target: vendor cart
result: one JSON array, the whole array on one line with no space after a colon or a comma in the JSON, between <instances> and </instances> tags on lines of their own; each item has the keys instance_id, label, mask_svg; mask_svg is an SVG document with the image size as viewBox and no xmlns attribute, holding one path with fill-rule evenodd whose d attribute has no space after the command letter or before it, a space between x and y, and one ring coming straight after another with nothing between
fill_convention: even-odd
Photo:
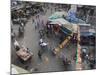
<instances>
[{"instance_id":1,"label":"vendor cart","mask_svg":"<svg viewBox=\"0 0 100 75\"><path fill-rule=\"evenodd\" d=\"M27 61L31 58L33 54L28 50L24 48L22 48L16 52L17 56L23 61Z\"/></svg>"}]
</instances>

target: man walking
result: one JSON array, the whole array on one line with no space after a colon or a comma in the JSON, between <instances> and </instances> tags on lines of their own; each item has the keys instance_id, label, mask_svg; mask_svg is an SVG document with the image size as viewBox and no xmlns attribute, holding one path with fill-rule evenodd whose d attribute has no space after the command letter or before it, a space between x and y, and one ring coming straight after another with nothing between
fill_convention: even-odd
<instances>
[{"instance_id":1,"label":"man walking","mask_svg":"<svg viewBox=\"0 0 100 75\"><path fill-rule=\"evenodd\" d=\"M37 26L37 21L35 20L33 24L35 25L35 31L38 27Z\"/></svg>"},{"instance_id":2,"label":"man walking","mask_svg":"<svg viewBox=\"0 0 100 75\"><path fill-rule=\"evenodd\" d=\"M38 54L39 59L43 60L42 59L42 54L40 50L39 49Z\"/></svg>"}]
</instances>

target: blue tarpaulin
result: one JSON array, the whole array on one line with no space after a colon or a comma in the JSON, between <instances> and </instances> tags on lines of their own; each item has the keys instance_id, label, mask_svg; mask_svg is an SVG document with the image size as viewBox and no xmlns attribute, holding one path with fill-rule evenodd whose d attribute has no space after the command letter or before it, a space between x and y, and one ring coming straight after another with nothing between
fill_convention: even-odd
<instances>
[{"instance_id":1,"label":"blue tarpaulin","mask_svg":"<svg viewBox=\"0 0 100 75\"><path fill-rule=\"evenodd\" d=\"M69 9L68 15L66 19L70 22L75 23L84 23L86 22L76 17L76 13L74 11L70 10Z\"/></svg>"}]
</instances>

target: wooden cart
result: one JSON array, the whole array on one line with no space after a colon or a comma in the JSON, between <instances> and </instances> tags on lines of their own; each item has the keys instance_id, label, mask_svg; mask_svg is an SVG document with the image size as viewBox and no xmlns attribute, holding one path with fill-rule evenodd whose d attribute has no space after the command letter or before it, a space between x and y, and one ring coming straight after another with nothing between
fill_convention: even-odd
<instances>
[{"instance_id":1,"label":"wooden cart","mask_svg":"<svg viewBox=\"0 0 100 75\"><path fill-rule=\"evenodd\" d=\"M22 48L16 52L17 56L22 60L25 61L29 60L32 56L33 54L31 52L24 48Z\"/></svg>"}]
</instances>

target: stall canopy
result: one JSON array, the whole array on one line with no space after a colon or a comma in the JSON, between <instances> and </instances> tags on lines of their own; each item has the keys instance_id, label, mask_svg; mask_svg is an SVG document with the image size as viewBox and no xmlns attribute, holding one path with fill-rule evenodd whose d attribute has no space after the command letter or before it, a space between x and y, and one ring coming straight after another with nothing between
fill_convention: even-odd
<instances>
[{"instance_id":1,"label":"stall canopy","mask_svg":"<svg viewBox=\"0 0 100 75\"><path fill-rule=\"evenodd\" d=\"M61 18L65 16L66 18L67 14L67 13L63 11L58 11L60 12L56 12L52 14L49 18L49 21L52 21L54 19Z\"/></svg>"},{"instance_id":2,"label":"stall canopy","mask_svg":"<svg viewBox=\"0 0 100 75\"><path fill-rule=\"evenodd\" d=\"M59 24L59 23L63 25L64 24L72 25L70 24L72 23L70 23L66 20L62 18L58 18L53 20L51 20L53 21L49 23L51 24L55 24L55 23Z\"/></svg>"},{"instance_id":3,"label":"stall canopy","mask_svg":"<svg viewBox=\"0 0 100 75\"><path fill-rule=\"evenodd\" d=\"M86 36L84 37L93 36L95 37L95 33L89 32L81 32L81 36Z\"/></svg>"},{"instance_id":4,"label":"stall canopy","mask_svg":"<svg viewBox=\"0 0 100 75\"><path fill-rule=\"evenodd\" d=\"M57 18L59 19L55 19L50 22L50 24L57 24L63 27L69 29L67 30L73 31L73 25L69 22L66 20L62 18Z\"/></svg>"}]
</instances>

